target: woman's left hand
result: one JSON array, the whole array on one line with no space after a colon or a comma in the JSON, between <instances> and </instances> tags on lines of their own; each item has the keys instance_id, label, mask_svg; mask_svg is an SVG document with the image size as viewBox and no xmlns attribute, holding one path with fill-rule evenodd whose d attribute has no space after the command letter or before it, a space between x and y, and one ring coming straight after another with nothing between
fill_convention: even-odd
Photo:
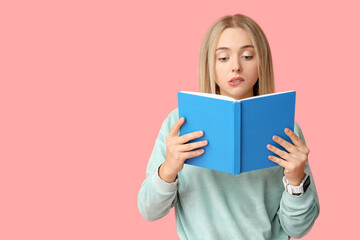
<instances>
[{"instance_id":1,"label":"woman's left hand","mask_svg":"<svg viewBox=\"0 0 360 240\"><path fill-rule=\"evenodd\" d=\"M287 128L286 127L285 134L291 139L294 144L290 143L278 136L274 135L273 140L286 149L288 152L282 150L270 144L266 145L268 149L276 154L282 158L274 156L269 155L269 159L283 167L284 167L284 174L288 181L290 185L299 186L302 180L305 175L305 165L308 158L308 155L310 151L307 147L302 141L294 132Z\"/></svg>"}]
</instances>

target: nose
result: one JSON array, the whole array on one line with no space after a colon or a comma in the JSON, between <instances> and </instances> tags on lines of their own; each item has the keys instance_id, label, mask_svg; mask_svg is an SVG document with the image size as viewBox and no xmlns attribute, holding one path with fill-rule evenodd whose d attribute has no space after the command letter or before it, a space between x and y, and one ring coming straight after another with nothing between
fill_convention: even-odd
<instances>
[{"instance_id":1,"label":"nose","mask_svg":"<svg viewBox=\"0 0 360 240\"><path fill-rule=\"evenodd\" d=\"M237 59L235 59L234 63L232 64L234 64L232 68L232 72L240 72L240 65Z\"/></svg>"},{"instance_id":2,"label":"nose","mask_svg":"<svg viewBox=\"0 0 360 240\"><path fill-rule=\"evenodd\" d=\"M239 72L240 71L240 67L236 66L238 67L233 67L232 71L235 72Z\"/></svg>"}]
</instances>

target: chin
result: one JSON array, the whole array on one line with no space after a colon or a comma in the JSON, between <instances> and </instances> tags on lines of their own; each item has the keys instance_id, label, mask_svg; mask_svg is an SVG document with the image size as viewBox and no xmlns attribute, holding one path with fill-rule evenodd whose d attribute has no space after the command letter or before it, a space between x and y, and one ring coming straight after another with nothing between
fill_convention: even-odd
<instances>
[{"instance_id":1,"label":"chin","mask_svg":"<svg viewBox=\"0 0 360 240\"><path fill-rule=\"evenodd\" d=\"M246 97L253 96L253 91L251 88L250 90L236 89L236 91L230 91L229 94L233 97L231 98L237 99L241 99Z\"/></svg>"},{"instance_id":2,"label":"chin","mask_svg":"<svg viewBox=\"0 0 360 240\"><path fill-rule=\"evenodd\" d=\"M234 87L230 87L226 85L223 87L225 88L220 88L220 92L221 93L219 94L228 96L238 100L246 97L253 96L253 88L247 88L249 87L245 85L241 85ZM221 91L221 89L223 89L223 91Z\"/></svg>"}]
</instances>

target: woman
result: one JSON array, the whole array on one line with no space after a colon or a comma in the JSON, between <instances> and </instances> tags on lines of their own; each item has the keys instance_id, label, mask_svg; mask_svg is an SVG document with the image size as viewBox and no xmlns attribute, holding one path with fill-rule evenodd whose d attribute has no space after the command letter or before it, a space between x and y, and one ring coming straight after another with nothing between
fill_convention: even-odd
<instances>
[{"instance_id":1,"label":"woman","mask_svg":"<svg viewBox=\"0 0 360 240\"><path fill-rule=\"evenodd\" d=\"M207 145L207 141L187 142L202 136L202 132L195 132L179 136L178 132L185 119L179 119L178 109L174 109L163 122L147 167L146 177L138 194L138 205L140 213L149 221L157 220L167 214L174 205L178 235L182 239L289 239L289 237L300 238L309 232L319 214L319 203L315 185L307 159L309 152L299 125L295 123L294 131L285 131L293 143L275 136L273 140L283 146L288 152L283 151L270 144L266 147L279 156L268 157L280 166L235 175L184 164L186 159L204 154L199 148ZM200 51L199 72L199 84L200 92L219 94L240 99L274 92L274 81L270 48L263 32L253 20L241 14L222 17L212 25L204 37Z\"/></svg>"}]
</instances>

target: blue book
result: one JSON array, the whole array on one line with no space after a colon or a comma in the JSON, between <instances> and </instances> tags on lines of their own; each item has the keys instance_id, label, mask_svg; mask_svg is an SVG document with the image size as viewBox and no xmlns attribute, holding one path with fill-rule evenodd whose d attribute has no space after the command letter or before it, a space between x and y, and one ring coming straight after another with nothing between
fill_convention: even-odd
<instances>
[{"instance_id":1,"label":"blue book","mask_svg":"<svg viewBox=\"0 0 360 240\"><path fill-rule=\"evenodd\" d=\"M275 142L272 138L275 135L279 136L292 144L291 139L285 134L284 129L288 128L294 131L295 104L296 91L291 91L275 93L251 97L245 99L237 100L226 96L215 94L194 92L180 91L178 94L178 101L179 117L185 117L185 121L180 130L180 135L202 130L204 135L188 142L195 142L203 140L208 140L208 144L204 147L205 151L203 154L197 157L187 159L184 163L196 166L231 173L235 175L246 172L271 167L280 166L268 159L269 155L278 156L266 148L267 144L271 144L282 150L286 151L283 147Z\"/></svg>"}]
</instances>

